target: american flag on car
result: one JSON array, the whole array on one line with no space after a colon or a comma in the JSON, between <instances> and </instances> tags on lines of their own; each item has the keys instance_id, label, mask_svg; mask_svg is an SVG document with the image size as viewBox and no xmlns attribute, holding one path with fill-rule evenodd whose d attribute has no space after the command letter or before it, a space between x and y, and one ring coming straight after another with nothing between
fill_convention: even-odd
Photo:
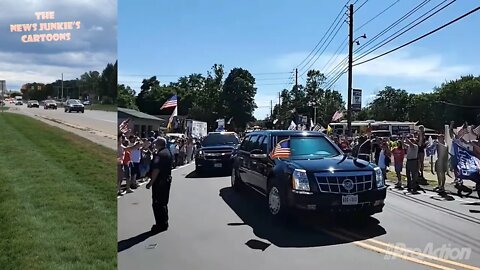
<instances>
[{"instance_id":1,"label":"american flag on car","mask_svg":"<svg viewBox=\"0 0 480 270\"><path fill-rule=\"evenodd\" d=\"M289 158L291 153L290 150L290 141L289 139L285 139L281 141L280 141L273 150L271 154L271 157L272 159L277 158Z\"/></svg>"}]
</instances>

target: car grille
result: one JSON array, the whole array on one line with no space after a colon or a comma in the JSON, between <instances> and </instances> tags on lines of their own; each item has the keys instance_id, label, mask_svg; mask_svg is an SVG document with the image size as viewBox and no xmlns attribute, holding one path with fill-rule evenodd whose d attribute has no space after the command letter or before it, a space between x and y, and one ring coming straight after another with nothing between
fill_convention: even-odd
<instances>
[{"instance_id":1,"label":"car grille","mask_svg":"<svg viewBox=\"0 0 480 270\"><path fill-rule=\"evenodd\" d=\"M330 173L332 172L318 173L314 174L316 180L320 191L325 192L339 194L351 194L358 193L366 191L371 190L373 186L373 172L365 171L367 172L338 172ZM347 179L351 180L350 184L354 185L343 184Z\"/></svg>"},{"instance_id":2,"label":"car grille","mask_svg":"<svg viewBox=\"0 0 480 270\"><path fill-rule=\"evenodd\" d=\"M206 159L213 159L217 160L221 159L222 160L229 160L232 154L232 150L211 150L209 151L204 151L205 160Z\"/></svg>"}]
</instances>

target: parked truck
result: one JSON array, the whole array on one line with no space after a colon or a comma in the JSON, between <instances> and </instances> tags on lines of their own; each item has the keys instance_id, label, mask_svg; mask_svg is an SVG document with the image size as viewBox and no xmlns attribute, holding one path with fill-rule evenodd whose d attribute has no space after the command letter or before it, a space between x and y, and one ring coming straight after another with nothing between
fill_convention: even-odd
<instances>
[{"instance_id":1,"label":"parked truck","mask_svg":"<svg viewBox=\"0 0 480 270\"><path fill-rule=\"evenodd\" d=\"M189 137L197 138L201 138L207 136L208 132L207 126L207 122L199 121L191 119L187 119L186 122L186 126L185 131L186 129L186 135Z\"/></svg>"}]
</instances>

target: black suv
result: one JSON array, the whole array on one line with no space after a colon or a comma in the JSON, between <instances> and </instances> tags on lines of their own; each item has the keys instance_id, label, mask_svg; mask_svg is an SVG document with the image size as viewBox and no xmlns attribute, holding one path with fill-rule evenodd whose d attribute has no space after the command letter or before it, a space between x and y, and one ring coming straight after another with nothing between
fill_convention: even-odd
<instances>
[{"instance_id":1,"label":"black suv","mask_svg":"<svg viewBox=\"0 0 480 270\"><path fill-rule=\"evenodd\" d=\"M202 173L207 171L224 169L231 170L233 162L232 153L237 146L238 146L239 140L238 136L233 132L210 132L201 142L201 144L197 151L195 156L196 172L198 173Z\"/></svg>"},{"instance_id":2,"label":"black suv","mask_svg":"<svg viewBox=\"0 0 480 270\"><path fill-rule=\"evenodd\" d=\"M84 113L84 105L78 100L74 99L70 99L66 101L65 108L65 112L67 112L69 113L73 111Z\"/></svg>"},{"instance_id":3,"label":"black suv","mask_svg":"<svg viewBox=\"0 0 480 270\"><path fill-rule=\"evenodd\" d=\"M381 170L374 164L347 156L341 149L322 133L313 131L259 131L248 134L234 155L234 163L231 178L232 188L237 191L246 186L250 187L267 197L269 211L274 216L287 216L299 210L314 211L338 214L342 213L368 216L382 211L386 194L386 188Z\"/></svg>"}]
</instances>

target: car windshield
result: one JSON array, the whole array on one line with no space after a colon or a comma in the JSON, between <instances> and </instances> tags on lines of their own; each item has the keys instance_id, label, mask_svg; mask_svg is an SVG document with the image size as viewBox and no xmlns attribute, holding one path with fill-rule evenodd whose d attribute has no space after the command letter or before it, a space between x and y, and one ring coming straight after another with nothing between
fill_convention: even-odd
<instances>
[{"instance_id":1,"label":"car windshield","mask_svg":"<svg viewBox=\"0 0 480 270\"><path fill-rule=\"evenodd\" d=\"M308 157L315 158L321 158L328 157L337 156L341 154L334 146L331 142L328 141L325 137L315 136L309 137L291 137L290 140L291 158L304 158Z\"/></svg>"},{"instance_id":2,"label":"car windshield","mask_svg":"<svg viewBox=\"0 0 480 270\"><path fill-rule=\"evenodd\" d=\"M207 135L205 138L202 142L202 145L205 146L228 145L235 145L239 143L239 141L236 135L234 134L228 134L215 133Z\"/></svg>"},{"instance_id":3,"label":"car windshield","mask_svg":"<svg viewBox=\"0 0 480 270\"><path fill-rule=\"evenodd\" d=\"M75 104L80 104L82 103L78 100L70 100L70 103Z\"/></svg>"}]
</instances>

